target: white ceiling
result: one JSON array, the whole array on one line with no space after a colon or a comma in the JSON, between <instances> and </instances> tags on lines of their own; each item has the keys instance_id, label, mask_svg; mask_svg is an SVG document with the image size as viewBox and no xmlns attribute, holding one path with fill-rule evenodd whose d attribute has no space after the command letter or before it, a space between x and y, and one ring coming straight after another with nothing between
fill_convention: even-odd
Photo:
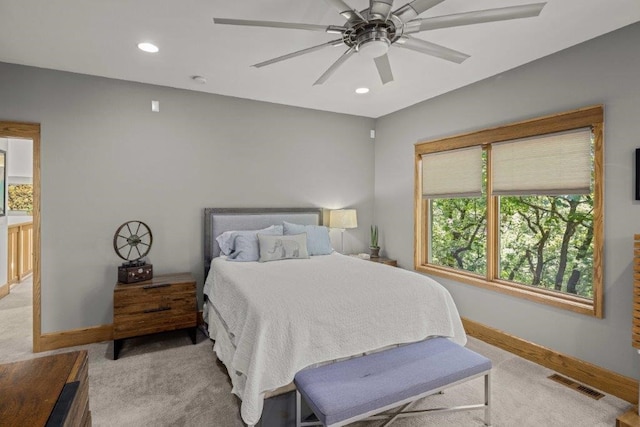
<instances>
[{"instance_id":1,"label":"white ceiling","mask_svg":"<svg viewBox=\"0 0 640 427\"><path fill-rule=\"evenodd\" d=\"M297 30L215 25L212 17L342 25L345 20L323 0L311 0L0 0L0 61L167 86L370 117L378 117L488 77L640 20L640 0L549 0L539 17L422 32L417 37L472 55L463 64L456 64L413 51L391 47L389 54L395 81L382 86L372 60L353 55L323 86L311 85L347 49L331 47L259 69L249 65L337 38L335 34ZM531 3L544 0L447 0L421 15L426 17ZM158 54L143 53L135 47L139 41L151 41L160 47ZM368 0L345 0L358 10L368 7ZM367 95L355 95L354 90L363 85L372 89ZM191 80L194 75L204 76L208 81L204 86ZM394 10L408 1L395 0Z\"/></svg>"}]
</instances>

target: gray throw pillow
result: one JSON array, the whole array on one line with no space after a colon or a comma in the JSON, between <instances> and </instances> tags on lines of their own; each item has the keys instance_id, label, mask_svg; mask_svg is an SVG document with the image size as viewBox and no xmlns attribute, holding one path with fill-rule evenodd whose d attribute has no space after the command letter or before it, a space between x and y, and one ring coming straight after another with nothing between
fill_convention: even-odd
<instances>
[{"instance_id":1,"label":"gray throw pillow","mask_svg":"<svg viewBox=\"0 0 640 427\"><path fill-rule=\"evenodd\" d=\"M258 236L260 255L259 261L263 262L287 259L308 259L309 255L307 249L307 237L306 233L285 236L261 234L259 232Z\"/></svg>"}]
</instances>

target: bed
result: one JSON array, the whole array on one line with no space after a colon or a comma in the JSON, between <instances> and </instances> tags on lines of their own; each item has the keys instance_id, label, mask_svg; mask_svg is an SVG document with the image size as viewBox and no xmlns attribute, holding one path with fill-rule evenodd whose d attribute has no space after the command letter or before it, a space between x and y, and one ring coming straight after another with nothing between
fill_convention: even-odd
<instances>
[{"instance_id":1,"label":"bed","mask_svg":"<svg viewBox=\"0 0 640 427\"><path fill-rule=\"evenodd\" d=\"M246 425L256 425L261 417L264 399L290 387L295 374L301 369L365 354L394 346L420 341L435 336L445 336L463 346L466 342L466 336L453 300L446 289L428 277L412 272L335 253L310 257L269 262L232 262L221 255L216 238L228 230L257 230L285 222L312 226L322 224L322 209L205 209L205 276L203 316L218 359L225 365L233 386L232 392L241 399L241 416Z\"/></svg>"}]
</instances>

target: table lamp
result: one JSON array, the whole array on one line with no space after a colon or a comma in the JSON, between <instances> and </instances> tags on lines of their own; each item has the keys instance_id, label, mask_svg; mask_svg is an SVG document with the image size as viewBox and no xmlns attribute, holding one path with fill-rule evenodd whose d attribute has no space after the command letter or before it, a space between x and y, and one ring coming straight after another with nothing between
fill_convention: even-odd
<instances>
[{"instance_id":1,"label":"table lamp","mask_svg":"<svg viewBox=\"0 0 640 427\"><path fill-rule=\"evenodd\" d=\"M330 211L329 220L329 227L333 228L340 229L341 233L341 254L344 250L344 233L345 229L350 229L357 228L357 215L355 209L341 209Z\"/></svg>"}]
</instances>

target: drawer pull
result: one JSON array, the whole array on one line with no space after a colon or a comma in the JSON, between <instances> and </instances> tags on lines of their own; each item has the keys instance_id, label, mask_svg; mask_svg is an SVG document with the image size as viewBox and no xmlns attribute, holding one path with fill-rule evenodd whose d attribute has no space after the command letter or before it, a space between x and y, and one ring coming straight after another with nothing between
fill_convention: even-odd
<instances>
[{"instance_id":1,"label":"drawer pull","mask_svg":"<svg viewBox=\"0 0 640 427\"><path fill-rule=\"evenodd\" d=\"M157 284L152 284L143 286L143 289L152 289L156 288L172 286L171 285L170 283L159 283Z\"/></svg>"},{"instance_id":2,"label":"drawer pull","mask_svg":"<svg viewBox=\"0 0 640 427\"><path fill-rule=\"evenodd\" d=\"M161 307L157 308L144 310L144 313L151 313L165 311L171 310L171 307Z\"/></svg>"}]
</instances>

